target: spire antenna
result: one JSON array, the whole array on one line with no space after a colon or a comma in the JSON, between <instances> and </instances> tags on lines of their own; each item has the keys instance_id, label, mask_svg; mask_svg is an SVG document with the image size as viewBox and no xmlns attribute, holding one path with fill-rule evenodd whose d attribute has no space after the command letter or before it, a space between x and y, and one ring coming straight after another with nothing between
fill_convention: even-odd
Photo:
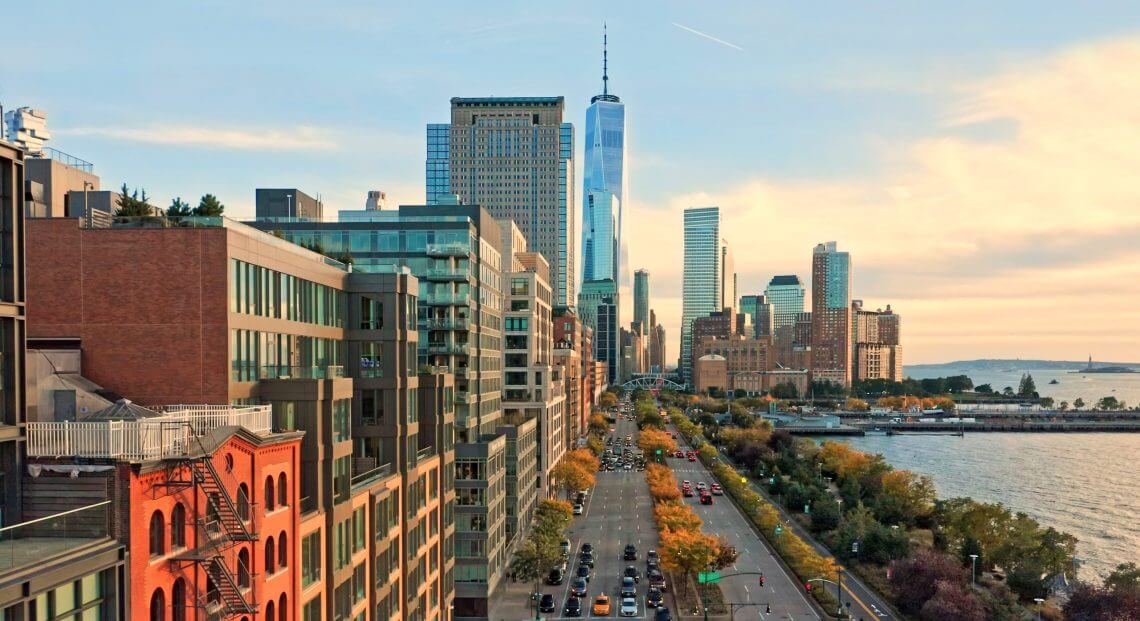
<instances>
[{"instance_id":1,"label":"spire antenna","mask_svg":"<svg viewBox=\"0 0 1140 621\"><path fill-rule=\"evenodd\" d=\"M603 95L608 95L608 67L607 46L608 42L606 24L604 21L603 26Z\"/></svg>"}]
</instances>

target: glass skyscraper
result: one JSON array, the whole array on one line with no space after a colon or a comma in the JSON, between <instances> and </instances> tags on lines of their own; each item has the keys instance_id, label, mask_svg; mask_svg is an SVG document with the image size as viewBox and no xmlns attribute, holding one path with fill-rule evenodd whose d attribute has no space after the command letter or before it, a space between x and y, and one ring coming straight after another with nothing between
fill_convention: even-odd
<instances>
[{"instance_id":1,"label":"glass skyscraper","mask_svg":"<svg viewBox=\"0 0 1140 621\"><path fill-rule=\"evenodd\" d=\"M650 328L649 319L649 281L650 273L646 270L642 269L636 271L634 274L633 294L634 298L634 321L640 325L644 334L648 334Z\"/></svg>"},{"instance_id":2,"label":"glass skyscraper","mask_svg":"<svg viewBox=\"0 0 1140 621\"><path fill-rule=\"evenodd\" d=\"M603 93L592 97L586 115L583 190L585 207L582 241L584 269L583 280L613 279L616 283L629 282L623 279L622 208L627 194L624 164L626 156L625 138L625 109L619 97L608 92L608 70L604 34L603 47Z\"/></svg>"},{"instance_id":3,"label":"glass skyscraper","mask_svg":"<svg viewBox=\"0 0 1140 621\"><path fill-rule=\"evenodd\" d=\"M680 372L685 383L691 383L692 325L694 319L722 309L722 278L724 243L721 234L721 217L719 207L687 208L684 213L684 261L683 284L683 311L682 315Z\"/></svg>"},{"instance_id":4,"label":"glass skyscraper","mask_svg":"<svg viewBox=\"0 0 1140 621\"><path fill-rule=\"evenodd\" d=\"M794 275L777 275L771 279L765 290L765 296L768 303L772 306L774 331L786 326L794 326L798 314L804 312L805 288L799 277Z\"/></svg>"},{"instance_id":5,"label":"glass skyscraper","mask_svg":"<svg viewBox=\"0 0 1140 621\"><path fill-rule=\"evenodd\" d=\"M439 204L441 198L451 194L450 171L450 124L428 124L426 137L427 153L425 176L426 182L426 204L431 205Z\"/></svg>"}]
</instances>

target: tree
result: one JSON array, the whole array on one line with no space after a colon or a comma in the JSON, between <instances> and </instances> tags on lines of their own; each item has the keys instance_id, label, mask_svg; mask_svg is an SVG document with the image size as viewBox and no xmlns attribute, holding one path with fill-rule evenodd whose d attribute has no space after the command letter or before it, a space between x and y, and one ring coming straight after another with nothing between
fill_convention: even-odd
<instances>
[{"instance_id":1,"label":"tree","mask_svg":"<svg viewBox=\"0 0 1140 621\"><path fill-rule=\"evenodd\" d=\"M1059 411L1064 412L1068 410L1069 408L1069 402L1065 400L1063 400L1059 403L1058 407Z\"/></svg>"},{"instance_id":2,"label":"tree","mask_svg":"<svg viewBox=\"0 0 1140 621\"><path fill-rule=\"evenodd\" d=\"M703 522L695 513L689 505L677 503L659 503L654 508L654 519L660 531L676 531L699 532Z\"/></svg>"},{"instance_id":3,"label":"tree","mask_svg":"<svg viewBox=\"0 0 1140 621\"><path fill-rule=\"evenodd\" d=\"M1073 409L1079 410L1085 406L1084 399L1079 397L1074 400L1073 405Z\"/></svg>"},{"instance_id":4,"label":"tree","mask_svg":"<svg viewBox=\"0 0 1140 621\"><path fill-rule=\"evenodd\" d=\"M1101 410L1114 410L1123 409L1124 404L1114 396L1105 396L1098 400L1096 405L1096 409Z\"/></svg>"},{"instance_id":5,"label":"tree","mask_svg":"<svg viewBox=\"0 0 1140 621\"><path fill-rule=\"evenodd\" d=\"M935 583L935 594L921 606L919 617L924 621L986 621L986 612L976 594L966 589L964 585L956 582L942 580Z\"/></svg>"},{"instance_id":6,"label":"tree","mask_svg":"<svg viewBox=\"0 0 1140 621\"><path fill-rule=\"evenodd\" d=\"M799 398L799 392L795 384L791 382L784 382L773 386L769 393L773 398L780 399L795 399Z\"/></svg>"},{"instance_id":7,"label":"tree","mask_svg":"<svg viewBox=\"0 0 1140 621\"><path fill-rule=\"evenodd\" d=\"M938 593L938 582L948 582L952 584L961 584L965 582L963 570L953 558L932 550L920 550L908 558L894 562L891 567L890 582L897 595L896 601L903 612L909 614L916 614L920 612L924 604Z\"/></svg>"},{"instance_id":8,"label":"tree","mask_svg":"<svg viewBox=\"0 0 1140 621\"><path fill-rule=\"evenodd\" d=\"M975 387L975 392L981 394L993 394L994 390L991 385L992 384L982 384Z\"/></svg>"},{"instance_id":9,"label":"tree","mask_svg":"<svg viewBox=\"0 0 1140 621\"><path fill-rule=\"evenodd\" d=\"M1065 618L1071 621L1113 621L1127 619L1140 619L1140 571L1134 563L1118 565L1100 587L1086 582L1078 582L1064 608Z\"/></svg>"},{"instance_id":10,"label":"tree","mask_svg":"<svg viewBox=\"0 0 1140 621\"><path fill-rule=\"evenodd\" d=\"M605 417L598 413L593 413L588 420L588 427L590 432L596 434L603 434L607 432L609 428L609 425L606 420Z\"/></svg>"},{"instance_id":11,"label":"tree","mask_svg":"<svg viewBox=\"0 0 1140 621\"><path fill-rule=\"evenodd\" d=\"M596 455L601 455L605 450L602 440L596 435L591 435L587 439L587 447Z\"/></svg>"},{"instance_id":12,"label":"tree","mask_svg":"<svg viewBox=\"0 0 1140 621\"><path fill-rule=\"evenodd\" d=\"M166 211L166 215L169 217L182 217L191 215L192 210L189 204L181 200L181 197L177 197L172 200L170 207Z\"/></svg>"},{"instance_id":13,"label":"tree","mask_svg":"<svg viewBox=\"0 0 1140 621\"><path fill-rule=\"evenodd\" d=\"M932 479L927 476L921 476L906 470L893 470L882 475L880 482L881 487L876 508L880 520L885 523L902 523L913 525L917 520L929 516L933 510L936 494Z\"/></svg>"},{"instance_id":14,"label":"tree","mask_svg":"<svg viewBox=\"0 0 1140 621\"><path fill-rule=\"evenodd\" d=\"M616 406L618 402L617 396L611 392L603 392L598 399L598 406L604 408L612 408Z\"/></svg>"},{"instance_id":15,"label":"tree","mask_svg":"<svg viewBox=\"0 0 1140 621\"><path fill-rule=\"evenodd\" d=\"M845 409L852 411L867 411L870 409L870 405L865 400L853 397L847 397L845 404Z\"/></svg>"},{"instance_id":16,"label":"tree","mask_svg":"<svg viewBox=\"0 0 1140 621\"><path fill-rule=\"evenodd\" d=\"M839 525L841 514L839 504L830 499L820 499L811 504L811 527L814 532L819 533L833 530Z\"/></svg>"},{"instance_id":17,"label":"tree","mask_svg":"<svg viewBox=\"0 0 1140 621\"><path fill-rule=\"evenodd\" d=\"M677 449L676 442L672 439L669 433L653 429L646 429L639 434L638 445L648 456L653 455L660 451L665 454L673 454Z\"/></svg>"},{"instance_id":18,"label":"tree","mask_svg":"<svg viewBox=\"0 0 1140 621\"><path fill-rule=\"evenodd\" d=\"M716 557L712 564L713 568L719 570L729 567L735 564L739 556L739 554L734 546L730 545L728 541L722 537L716 537L717 552Z\"/></svg>"},{"instance_id":19,"label":"tree","mask_svg":"<svg viewBox=\"0 0 1140 621\"><path fill-rule=\"evenodd\" d=\"M1008 386L1002 389L1002 395L1006 397L1014 397L1015 395L1012 387Z\"/></svg>"},{"instance_id":20,"label":"tree","mask_svg":"<svg viewBox=\"0 0 1140 621\"><path fill-rule=\"evenodd\" d=\"M194 210L194 215L198 216L215 217L222 216L225 208L225 206L212 194L207 193L201 197L199 204Z\"/></svg>"},{"instance_id":21,"label":"tree","mask_svg":"<svg viewBox=\"0 0 1140 621\"><path fill-rule=\"evenodd\" d=\"M565 491L567 498L573 493L591 487L594 483L596 477L580 463L569 459L565 459L551 470L551 475L557 482L558 487Z\"/></svg>"},{"instance_id":22,"label":"tree","mask_svg":"<svg viewBox=\"0 0 1140 621\"><path fill-rule=\"evenodd\" d=\"M1038 398L1039 396L1033 379L1031 374L1026 373L1021 376L1017 396L1023 398Z\"/></svg>"},{"instance_id":23,"label":"tree","mask_svg":"<svg viewBox=\"0 0 1140 621\"><path fill-rule=\"evenodd\" d=\"M661 532L659 551L662 565L666 570L682 575L682 583L687 589L688 579L693 574L708 569L715 561L719 552L718 542L715 538L696 532L680 530L670 530Z\"/></svg>"},{"instance_id":24,"label":"tree","mask_svg":"<svg viewBox=\"0 0 1140 621\"><path fill-rule=\"evenodd\" d=\"M948 392L958 394L974 388L971 378L965 375L957 375L955 376L950 376L946 378L946 388Z\"/></svg>"},{"instance_id":25,"label":"tree","mask_svg":"<svg viewBox=\"0 0 1140 621\"><path fill-rule=\"evenodd\" d=\"M145 189L137 189L130 191L125 183L123 183L117 203L117 208L115 214L116 217L132 218L155 216L159 210L149 203L149 198L146 193Z\"/></svg>"}]
</instances>

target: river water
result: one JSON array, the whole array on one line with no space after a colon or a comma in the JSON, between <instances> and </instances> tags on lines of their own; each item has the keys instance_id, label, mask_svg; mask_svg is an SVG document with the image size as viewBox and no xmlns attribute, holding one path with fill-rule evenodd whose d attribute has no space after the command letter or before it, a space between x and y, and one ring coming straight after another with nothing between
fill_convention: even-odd
<instances>
[{"instance_id":1,"label":"river water","mask_svg":"<svg viewBox=\"0 0 1140 621\"><path fill-rule=\"evenodd\" d=\"M932 476L939 498L966 496L985 502L1001 502L1014 511L1024 511L1043 524L1078 536L1077 556L1081 564L1080 575L1086 579L1106 574L1119 563L1140 562L1140 467L1136 466L1140 450L1140 434L1112 433L967 433L965 437L934 435L835 437L863 451L882 454L893 466Z\"/></svg>"}]
</instances>

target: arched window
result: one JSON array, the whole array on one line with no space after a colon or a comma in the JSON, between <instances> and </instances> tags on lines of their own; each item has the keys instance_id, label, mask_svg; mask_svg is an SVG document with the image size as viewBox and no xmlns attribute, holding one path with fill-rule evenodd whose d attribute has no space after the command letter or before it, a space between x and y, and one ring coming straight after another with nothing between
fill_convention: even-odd
<instances>
[{"instance_id":1,"label":"arched window","mask_svg":"<svg viewBox=\"0 0 1140 621\"><path fill-rule=\"evenodd\" d=\"M171 607L172 608L171 615L172 621L186 621L186 584L184 578L178 578L175 582L172 588Z\"/></svg>"},{"instance_id":2,"label":"arched window","mask_svg":"<svg viewBox=\"0 0 1140 621\"><path fill-rule=\"evenodd\" d=\"M149 538L150 552L151 556L162 556L165 552L165 526L162 511L155 511L152 515L150 522Z\"/></svg>"},{"instance_id":3,"label":"arched window","mask_svg":"<svg viewBox=\"0 0 1140 621\"><path fill-rule=\"evenodd\" d=\"M274 496L275 490L275 483L273 477L269 475L266 479L264 487L264 504L266 513L274 510L275 508Z\"/></svg>"},{"instance_id":4,"label":"arched window","mask_svg":"<svg viewBox=\"0 0 1140 621\"><path fill-rule=\"evenodd\" d=\"M170 536L172 549L185 547L186 512L184 507L181 503L177 503L172 511L171 518L171 532Z\"/></svg>"},{"instance_id":5,"label":"arched window","mask_svg":"<svg viewBox=\"0 0 1140 621\"><path fill-rule=\"evenodd\" d=\"M270 600L266 604L264 617L265 621L276 621L275 609L275 605L274 601Z\"/></svg>"},{"instance_id":6,"label":"arched window","mask_svg":"<svg viewBox=\"0 0 1140 621\"><path fill-rule=\"evenodd\" d=\"M288 621L288 612L286 595L282 594L279 599L278 604L278 609L279 617L278 621Z\"/></svg>"},{"instance_id":7,"label":"arched window","mask_svg":"<svg viewBox=\"0 0 1140 621\"><path fill-rule=\"evenodd\" d=\"M277 501L282 506L288 506L290 503L286 475L282 473L278 476L277 486Z\"/></svg>"},{"instance_id":8,"label":"arched window","mask_svg":"<svg viewBox=\"0 0 1140 621\"><path fill-rule=\"evenodd\" d=\"M160 587L153 592L150 602L150 621L165 621L166 617L166 609L164 592Z\"/></svg>"},{"instance_id":9,"label":"arched window","mask_svg":"<svg viewBox=\"0 0 1140 621\"><path fill-rule=\"evenodd\" d=\"M289 550L287 536L285 531L281 531L277 539L278 557L278 568L284 568L288 566Z\"/></svg>"},{"instance_id":10,"label":"arched window","mask_svg":"<svg viewBox=\"0 0 1140 621\"><path fill-rule=\"evenodd\" d=\"M238 569L237 578L238 586L242 588L249 588L251 584L250 557L249 550L244 548L238 552Z\"/></svg>"},{"instance_id":11,"label":"arched window","mask_svg":"<svg viewBox=\"0 0 1140 621\"><path fill-rule=\"evenodd\" d=\"M240 483L238 490L236 508L239 518L243 521L248 521L250 517L249 488L245 483Z\"/></svg>"},{"instance_id":12,"label":"arched window","mask_svg":"<svg viewBox=\"0 0 1140 621\"><path fill-rule=\"evenodd\" d=\"M276 557L276 552L273 539L270 535L267 539L264 545L264 564L265 572L267 575L275 572Z\"/></svg>"}]
</instances>

